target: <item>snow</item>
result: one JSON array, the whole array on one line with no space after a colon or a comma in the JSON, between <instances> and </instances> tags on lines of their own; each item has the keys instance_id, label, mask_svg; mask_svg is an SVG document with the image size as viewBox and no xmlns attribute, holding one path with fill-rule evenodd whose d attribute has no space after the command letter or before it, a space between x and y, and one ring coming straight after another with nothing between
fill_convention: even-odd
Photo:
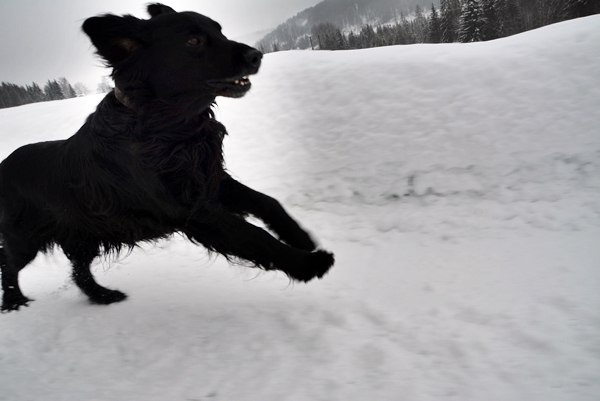
<instances>
[{"instance_id":1,"label":"snow","mask_svg":"<svg viewBox=\"0 0 600 401\"><path fill-rule=\"evenodd\" d=\"M282 52L268 55L249 95L242 100L220 99L217 114L229 129L225 152L229 170L246 184L276 197L336 256L336 264L325 278L305 285L292 283L283 275L233 266L180 239L138 250L121 262L99 262L94 271L101 284L128 292L128 301L106 307L90 305L70 281L68 262L61 253L39 257L20 275L23 292L36 300L28 309L0 316L0 400L419 400L600 400L600 218L600 15L558 24L505 39L485 43L404 46L341 52ZM100 95L0 110L0 159L24 143L66 137L74 133L101 99Z\"/></svg>"}]
</instances>

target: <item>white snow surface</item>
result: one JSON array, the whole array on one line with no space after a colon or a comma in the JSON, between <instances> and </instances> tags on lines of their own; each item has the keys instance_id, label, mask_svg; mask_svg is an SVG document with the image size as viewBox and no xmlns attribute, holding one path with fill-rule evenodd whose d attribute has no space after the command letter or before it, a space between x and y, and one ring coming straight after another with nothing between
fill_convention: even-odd
<instances>
[{"instance_id":1,"label":"white snow surface","mask_svg":"<svg viewBox=\"0 0 600 401\"><path fill-rule=\"evenodd\" d=\"M101 261L93 269L100 283L129 293L128 301L108 306L92 306L71 282L68 262L61 252L39 257L21 273L21 288L36 301L19 312L0 315L0 400L133 400L292 400L487 400L600 400L600 17L594 15L488 43L402 46L343 52L287 52L268 54L245 99L220 99L217 114L230 131L224 147L229 171L244 183L276 197L336 258L336 264L324 279L306 284L291 283L283 274L232 266L180 238L138 250L120 262ZM0 159L24 143L68 137L75 132L102 97L88 97L0 110Z\"/></svg>"}]
</instances>

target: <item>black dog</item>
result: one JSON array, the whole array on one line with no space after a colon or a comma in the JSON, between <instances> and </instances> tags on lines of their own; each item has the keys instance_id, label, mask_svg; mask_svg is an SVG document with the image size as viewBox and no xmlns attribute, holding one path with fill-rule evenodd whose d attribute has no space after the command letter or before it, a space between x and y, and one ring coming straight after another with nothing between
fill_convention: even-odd
<instances>
[{"instance_id":1,"label":"black dog","mask_svg":"<svg viewBox=\"0 0 600 401\"><path fill-rule=\"evenodd\" d=\"M129 16L104 15L86 20L82 28L112 71L116 89L106 96L79 131L67 140L31 144L19 148L0 164L0 260L3 294L2 311L16 310L30 302L19 289L18 274L38 253L60 246L73 264L73 280L94 304L108 304L124 300L127 295L98 285L90 272L90 264L99 255L131 248L141 242L167 238L177 232L230 260L247 261L258 268L283 270L291 279L306 281L323 276L334 263L333 254L316 248L312 239L284 210L276 200L253 190L232 179L223 168L222 143L226 130L214 117L211 107L217 96L242 97L251 87L248 75L257 73L263 55L249 46L228 40L222 33L219 24L195 12L177 12L161 4L148 5L149 21ZM250 214L262 219L280 240L243 219Z\"/></svg>"}]
</instances>

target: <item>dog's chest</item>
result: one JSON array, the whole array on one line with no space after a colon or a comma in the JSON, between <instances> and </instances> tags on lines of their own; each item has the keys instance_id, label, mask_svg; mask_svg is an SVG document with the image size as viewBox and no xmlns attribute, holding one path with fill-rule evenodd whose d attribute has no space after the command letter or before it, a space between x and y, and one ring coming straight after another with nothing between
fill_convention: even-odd
<instances>
[{"instance_id":1,"label":"dog's chest","mask_svg":"<svg viewBox=\"0 0 600 401\"><path fill-rule=\"evenodd\" d=\"M139 159L143 165L144 170L158 178L169 194L177 200L186 204L194 203L203 198L211 198L217 195L219 183L224 174L222 151L222 137L211 133L202 132L184 138L178 137L173 138L169 135L163 135L153 140L140 143L138 150Z\"/></svg>"}]
</instances>

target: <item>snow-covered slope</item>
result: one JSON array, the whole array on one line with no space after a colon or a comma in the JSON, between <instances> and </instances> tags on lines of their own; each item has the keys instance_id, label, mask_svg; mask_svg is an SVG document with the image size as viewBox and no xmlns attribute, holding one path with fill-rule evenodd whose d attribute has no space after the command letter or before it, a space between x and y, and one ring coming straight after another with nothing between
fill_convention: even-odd
<instances>
[{"instance_id":1,"label":"snow-covered slope","mask_svg":"<svg viewBox=\"0 0 600 401\"><path fill-rule=\"evenodd\" d=\"M204 251L181 240L137 251L121 263L100 263L94 271L101 283L128 292L130 300L108 307L90 306L69 280L69 268L62 254L39 258L22 272L22 289L37 302L22 311L0 316L0 400L437 400L596 400L600 398L600 93L600 15L571 21L489 43L409 46L342 52L290 52L269 54L250 94L243 100L220 99L218 114L230 132L225 149L229 170L248 185L278 197L337 257L336 265L323 280L303 285L290 283L283 275L229 266L220 258L209 260ZM91 97L0 110L0 159L23 143L66 137L76 130L101 98Z\"/></svg>"}]
</instances>

